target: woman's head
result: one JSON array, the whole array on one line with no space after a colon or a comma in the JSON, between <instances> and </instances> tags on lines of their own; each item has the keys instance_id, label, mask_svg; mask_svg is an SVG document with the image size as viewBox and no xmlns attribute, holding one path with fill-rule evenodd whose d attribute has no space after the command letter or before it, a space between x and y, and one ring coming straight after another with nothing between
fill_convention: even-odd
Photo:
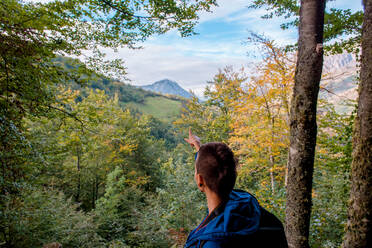
<instances>
[{"instance_id":1,"label":"woman's head","mask_svg":"<svg viewBox=\"0 0 372 248\"><path fill-rule=\"evenodd\" d=\"M230 193L234 187L237 175L236 170L237 163L231 150L226 144L217 142L207 143L200 147L195 165L196 173L200 175L208 188L222 198L226 198Z\"/></svg>"}]
</instances>

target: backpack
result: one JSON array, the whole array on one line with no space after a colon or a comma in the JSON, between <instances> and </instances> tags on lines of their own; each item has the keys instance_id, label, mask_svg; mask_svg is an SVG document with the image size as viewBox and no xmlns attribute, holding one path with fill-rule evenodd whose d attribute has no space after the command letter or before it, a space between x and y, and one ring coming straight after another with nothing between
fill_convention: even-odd
<instances>
[{"instance_id":1,"label":"backpack","mask_svg":"<svg viewBox=\"0 0 372 248\"><path fill-rule=\"evenodd\" d=\"M273 214L268 211L264 208L260 206L261 213L259 229L253 235L254 240L258 247L267 248L271 247L280 248L288 248L288 246L283 226L280 220Z\"/></svg>"},{"instance_id":2,"label":"backpack","mask_svg":"<svg viewBox=\"0 0 372 248\"><path fill-rule=\"evenodd\" d=\"M288 248L288 244L287 242L283 225L279 219L275 215L271 213L261 206L260 207L261 214L260 218L260 222L258 230L254 233L250 235L229 241L221 247L228 247L237 248L241 247L258 248ZM203 240L200 244L199 248L202 248L207 241ZM240 189L235 191L241 191Z\"/></svg>"}]
</instances>

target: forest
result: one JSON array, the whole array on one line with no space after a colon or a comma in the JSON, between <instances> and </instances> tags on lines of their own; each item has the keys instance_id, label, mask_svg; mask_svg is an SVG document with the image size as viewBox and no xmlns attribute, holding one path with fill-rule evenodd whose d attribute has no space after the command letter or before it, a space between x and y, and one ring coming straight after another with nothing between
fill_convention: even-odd
<instances>
[{"instance_id":1,"label":"forest","mask_svg":"<svg viewBox=\"0 0 372 248\"><path fill-rule=\"evenodd\" d=\"M334 9L326 10L326 0L247 0L249 8L266 10L265 18L294 17L294 21L283 22L282 29L293 27L299 30L298 44L282 47L273 39L254 33L247 33L247 42L256 46L261 58L248 68L236 68L226 65L211 79L204 93L206 101L200 101L196 96L190 100L175 96L164 96L134 87L117 79L126 73L123 61L107 59L103 50L107 48L127 47L137 49L141 41L176 29L182 36L194 35L200 13L207 12L219 4L214 0L148 0L57 0L42 2L14 0L1 0L0 6L0 247L51 247L56 242L65 247L183 247L189 234L202 220L207 210L204 194L198 191L194 181L194 150L184 141L190 127L203 143L217 141L229 144L239 161L238 176L235 187L249 192L259 199L260 204L279 218L285 225L289 247L371 247L372 214L372 8L372 0L363 0L364 11ZM358 63L358 100L342 102L350 111L337 111L335 105L317 94L327 91L327 84L320 79L328 76L322 69L324 55L354 53ZM180 114L171 117L159 118L132 107L144 103L147 97L171 100L183 107Z\"/></svg>"}]
</instances>

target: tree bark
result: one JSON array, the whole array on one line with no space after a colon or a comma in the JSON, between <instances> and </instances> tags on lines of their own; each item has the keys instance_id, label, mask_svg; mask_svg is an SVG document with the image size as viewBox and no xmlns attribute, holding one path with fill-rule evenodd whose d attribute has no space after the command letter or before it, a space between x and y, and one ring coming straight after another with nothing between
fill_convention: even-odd
<instances>
[{"instance_id":1,"label":"tree bark","mask_svg":"<svg viewBox=\"0 0 372 248\"><path fill-rule=\"evenodd\" d=\"M290 124L290 141L287 190L286 217L286 232L289 248L305 248L309 247L308 241L310 221L311 209L312 204L311 200L313 169L317 130L316 118L317 102L323 62L323 48L322 50L324 19L325 0L301 0L299 33L298 50L295 78L295 84L291 103Z\"/></svg>"},{"instance_id":2,"label":"tree bark","mask_svg":"<svg viewBox=\"0 0 372 248\"><path fill-rule=\"evenodd\" d=\"M77 165L78 175L77 192L75 198L76 202L79 202L80 198L81 182L80 165L80 159L81 153L80 155L80 150L78 147L77 152Z\"/></svg>"},{"instance_id":3,"label":"tree bark","mask_svg":"<svg viewBox=\"0 0 372 248\"><path fill-rule=\"evenodd\" d=\"M96 176L96 181L95 182L96 186L96 190L95 197L96 195L95 201L99 200L98 199L99 182L98 177L98 176Z\"/></svg>"},{"instance_id":4,"label":"tree bark","mask_svg":"<svg viewBox=\"0 0 372 248\"><path fill-rule=\"evenodd\" d=\"M274 157L273 157L271 149L270 150L270 171L271 185L272 195L274 195L275 191L275 185L274 170Z\"/></svg>"},{"instance_id":5,"label":"tree bark","mask_svg":"<svg viewBox=\"0 0 372 248\"><path fill-rule=\"evenodd\" d=\"M92 183L92 197L91 199L92 209L96 208L95 207L95 201L96 195L95 197L96 189L96 180L94 179Z\"/></svg>"},{"instance_id":6,"label":"tree bark","mask_svg":"<svg viewBox=\"0 0 372 248\"><path fill-rule=\"evenodd\" d=\"M364 10L364 18L362 30L362 46L361 65L359 91L358 107L357 116L354 123L353 144L353 157L351 177L351 182L350 197L348 213L348 220L346 229L346 233L342 247L347 248L351 247L358 248L372 247L372 192L372 0L363 0Z\"/></svg>"}]
</instances>

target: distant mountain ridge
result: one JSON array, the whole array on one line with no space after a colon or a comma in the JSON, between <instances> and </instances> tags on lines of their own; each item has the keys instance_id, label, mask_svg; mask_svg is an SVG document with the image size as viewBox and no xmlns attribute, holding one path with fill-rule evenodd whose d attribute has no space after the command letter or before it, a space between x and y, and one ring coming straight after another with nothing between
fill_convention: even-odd
<instances>
[{"instance_id":1,"label":"distant mountain ridge","mask_svg":"<svg viewBox=\"0 0 372 248\"><path fill-rule=\"evenodd\" d=\"M324 57L323 72L324 77L321 84L325 90L321 90L320 94L320 98L325 98L331 103L335 104L337 110L343 112L349 112L353 110L352 108L344 106L344 102L348 100L356 100L358 95L357 90L357 78L358 74L357 69L357 63L356 58L354 54L346 53L334 55Z\"/></svg>"},{"instance_id":2,"label":"distant mountain ridge","mask_svg":"<svg viewBox=\"0 0 372 248\"><path fill-rule=\"evenodd\" d=\"M167 79L162 79L164 80L157 81L152 84L148 85L140 86L139 87L145 90L163 94L168 94L180 96L186 98L192 98L192 94L191 94L180 86L177 82Z\"/></svg>"}]
</instances>

